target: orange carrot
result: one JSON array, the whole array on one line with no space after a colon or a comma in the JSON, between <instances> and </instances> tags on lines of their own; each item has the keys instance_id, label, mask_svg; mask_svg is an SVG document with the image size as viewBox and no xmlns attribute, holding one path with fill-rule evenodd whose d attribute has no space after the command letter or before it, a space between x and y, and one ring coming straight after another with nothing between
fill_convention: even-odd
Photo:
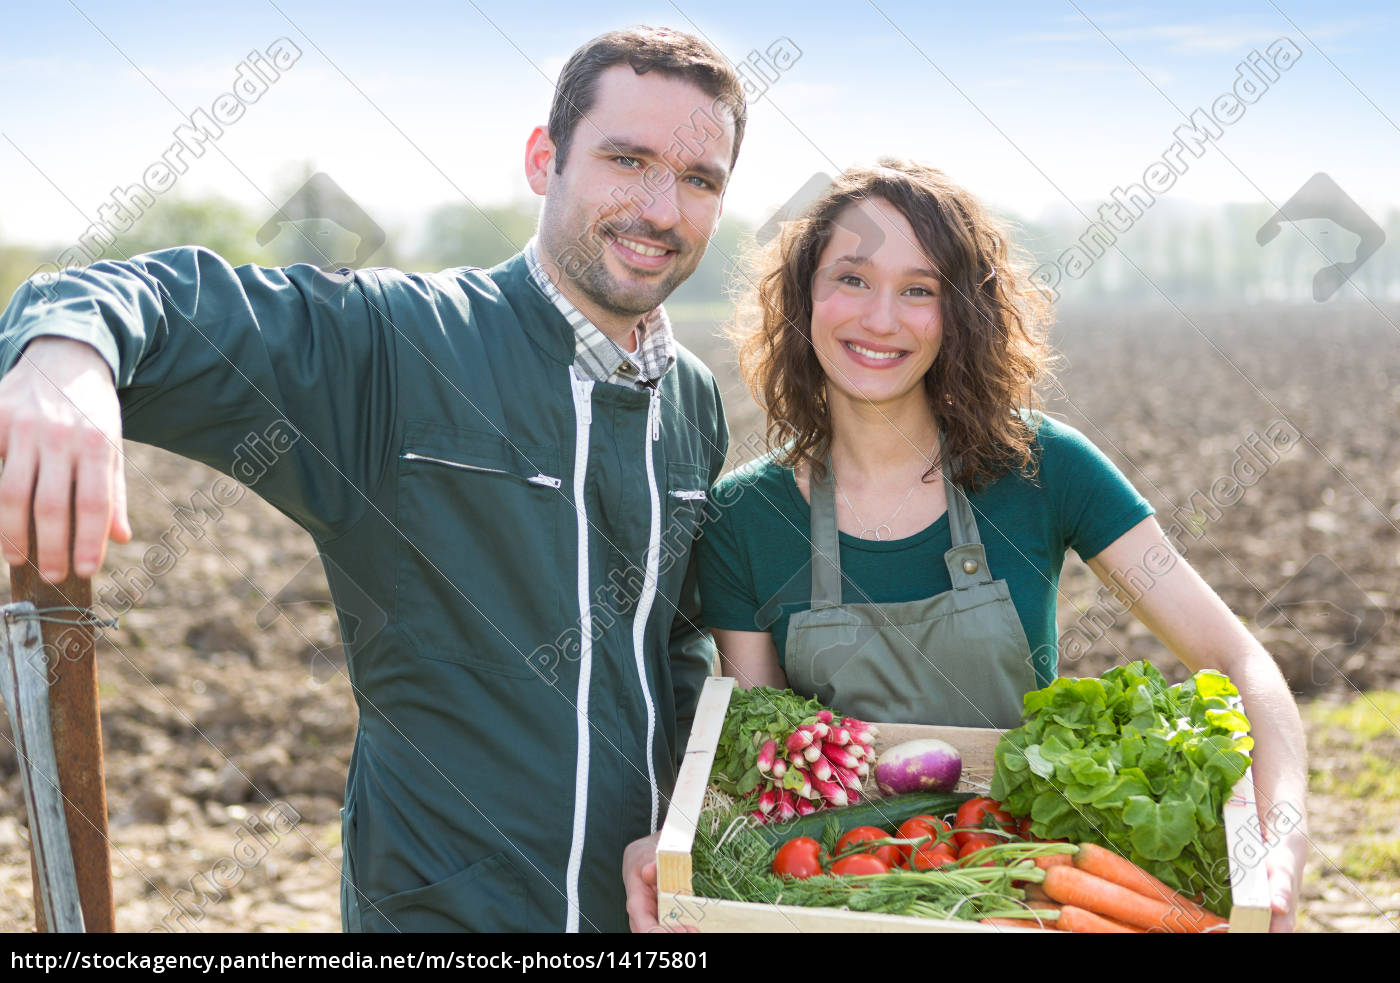
<instances>
[{"instance_id":1,"label":"orange carrot","mask_svg":"<svg viewBox=\"0 0 1400 983\"><path fill-rule=\"evenodd\" d=\"M1162 901L1181 912L1173 918L1182 926L1175 931L1205 931L1228 924L1226 920L1205 909L1119 854L1096 844L1080 844L1078 852L1073 857L1074 867L1119 885L1149 898Z\"/></svg>"},{"instance_id":2,"label":"orange carrot","mask_svg":"<svg viewBox=\"0 0 1400 983\"><path fill-rule=\"evenodd\" d=\"M1028 884L1023 888L1027 902L1048 902L1050 899L1040 884Z\"/></svg>"},{"instance_id":3,"label":"orange carrot","mask_svg":"<svg viewBox=\"0 0 1400 983\"><path fill-rule=\"evenodd\" d=\"M1142 933L1142 929L1099 915L1085 909L1070 905L1064 905L1057 923L1060 930L1064 931L1086 933Z\"/></svg>"},{"instance_id":4,"label":"orange carrot","mask_svg":"<svg viewBox=\"0 0 1400 983\"><path fill-rule=\"evenodd\" d=\"M1164 931L1189 931L1181 925L1179 910L1161 901L1147 897L1071 866L1053 866L1047 871L1043 886L1052 899L1067 905L1084 908L1094 913L1121 921L1142 929Z\"/></svg>"},{"instance_id":5,"label":"orange carrot","mask_svg":"<svg viewBox=\"0 0 1400 983\"><path fill-rule=\"evenodd\" d=\"M1066 854L1052 854L1039 856L1034 858L1034 863L1043 870L1048 870L1055 866L1072 866L1073 862L1072 855Z\"/></svg>"},{"instance_id":6,"label":"orange carrot","mask_svg":"<svg viewBox=\"0 0 1400 983\"><path fill-rule=\"evenodd\" d=\"M1002 918L986 918L980 919L980 924L1002 927L1039 930L1055 930L1055 922L1047 921L1042 924L1035 919L1029 918L1022 918L1004 917Z\"/></svg>"}]
</instances>

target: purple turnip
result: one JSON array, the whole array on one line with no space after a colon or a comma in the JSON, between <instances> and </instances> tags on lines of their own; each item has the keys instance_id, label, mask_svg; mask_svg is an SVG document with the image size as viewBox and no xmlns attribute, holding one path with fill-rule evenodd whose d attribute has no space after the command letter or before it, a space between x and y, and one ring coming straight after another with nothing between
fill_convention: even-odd
<instances>
[{"instance_id":1,"label":"purple turnip","mask_svg":"<svg viewBox=\"0 0 1400 983\"><path fill-rule=\"evenodd\" d=\"M946 742L931 738L906 742L887 749L880 754L874 770L877 784L883 794L892 795L921 791L952 791L961 776L962 764L960 753Z\"/></svg>"}]
</instances>

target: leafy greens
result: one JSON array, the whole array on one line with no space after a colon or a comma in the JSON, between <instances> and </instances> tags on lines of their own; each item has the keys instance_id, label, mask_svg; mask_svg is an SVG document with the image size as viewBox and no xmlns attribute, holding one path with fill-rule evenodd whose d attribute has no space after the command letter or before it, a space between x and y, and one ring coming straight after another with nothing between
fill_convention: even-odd
<instances>
[{"instance_id":1,"label":"leafy greens","mask_svg":"<svg viewBox=\"0 0 1400 983\"><path fill-rule=\"evenodd\" d=\"M1229 908L1229 881L1222 805L1250 763L1253 744L1235 685L1222 673L1205 669L1179 685L1170 685L1151 663L1137 662L1111 669L1100 678L1062 678L1024 697L1023 725L1005 733L996 750L991 795L1015 815L1031 815L1036 836L1106 845L1187 895L1203 892L1207 906L1222 914Z\"/></svg>"}]
</instances>

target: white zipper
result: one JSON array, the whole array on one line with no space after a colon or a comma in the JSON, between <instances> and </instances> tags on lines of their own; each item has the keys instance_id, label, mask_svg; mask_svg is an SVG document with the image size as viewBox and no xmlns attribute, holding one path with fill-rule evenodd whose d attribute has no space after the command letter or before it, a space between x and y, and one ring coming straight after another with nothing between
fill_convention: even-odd
<instances>
[{"instance_id":1,"label":"white zipper","mask_svg":"<svg viewBox=\"0 0 1400 983\"><path fill-rule=\"evenodd\" d=\"M520 479L534 485L558 489L562 487L562 480L540 473L530 476L521 475L512 471L464 463L411 452L406 452L401 455L402 460L431 462L467 471L503 475Z\"/></svg>"},{"instance_id":2,"label":"white zipper","mask_svg":"<svg viewBox=\"0 0 1400 983\"><path fill-rule=\"evenodd\" d=\"M573 479L573 493L577 527L577 580L580 626L579 680L576 703L577 745L574 812L571 845L566 875L566 932L578 933L580 912L579 881L587 821L589 770L589 704L593 634L589 593L589 542L585 492L591 419L591 394L595 382L579 378L571 365L569 370L576 420L576 440Z\"/></svg>"},{"instance_id":3,"label":"white zipper","mask_svg":"<svg viewBox=\"0 0 1400 983\"><path fill-rule=\"evenodd\" d=\"M670 490L669 495L677 499L685 501L707 501L707 491L703 489L698 490Z\"/></svg>"},{"instance_id":4,"label":"white zipper","mask_svg":"<svg viewBox=\"0 0 1400 983\"><path fill-rule=\"evenodd\" d=\"M658 440L660 432L660 395L658 389L652 388L648 410L649 438L645 442L645 464L647 472L650 503L650 528L643 588L634 617L633 630L634 655L647 716L646 760L651 797L650 831L655 832L658 826L659 793L655 775L654 756L655 708L647 678L644 651L646 627L657 590L660 546L660 503L654 465L653 444Z\"/></svg>"}]
</instances>

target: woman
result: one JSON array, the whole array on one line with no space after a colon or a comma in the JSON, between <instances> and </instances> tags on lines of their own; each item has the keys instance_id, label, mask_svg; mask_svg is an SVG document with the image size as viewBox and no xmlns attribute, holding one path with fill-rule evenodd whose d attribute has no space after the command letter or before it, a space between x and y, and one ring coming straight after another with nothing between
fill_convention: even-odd
<instances>
[{"instance_id":1,"label":"woman","mask_svg":"<svg viewBox=\"0 0 1400 983\"><path fill-rule=\"evenodd\" d=\"M1155 557L1152 587L1122 600L1192 671L1211 666L1230 674L1243 696L1258 741L1254 768L1262 815L1296 820L1272 831L1270 861L1276 928L1291 927L1296 887L1307 848L1301 820L1305 790L1301 721L1273 660L1167 542L1148 503L1082 433L1035 411L1035 386L1047 375L1046 306L1013 257L1006 234L974 198L934 169L885 159L878 166L846 171L764 255L738 325L741 371L768 416L769 454L727 476L716 486L697 560L704 619L716 638L723 670L745 685L789 686L868 719L1008 728L1018 723L1023 694L1055 678L1056 590L1065 549L1074 549L1111 589Z\"/></svg>"}]
</instances>

